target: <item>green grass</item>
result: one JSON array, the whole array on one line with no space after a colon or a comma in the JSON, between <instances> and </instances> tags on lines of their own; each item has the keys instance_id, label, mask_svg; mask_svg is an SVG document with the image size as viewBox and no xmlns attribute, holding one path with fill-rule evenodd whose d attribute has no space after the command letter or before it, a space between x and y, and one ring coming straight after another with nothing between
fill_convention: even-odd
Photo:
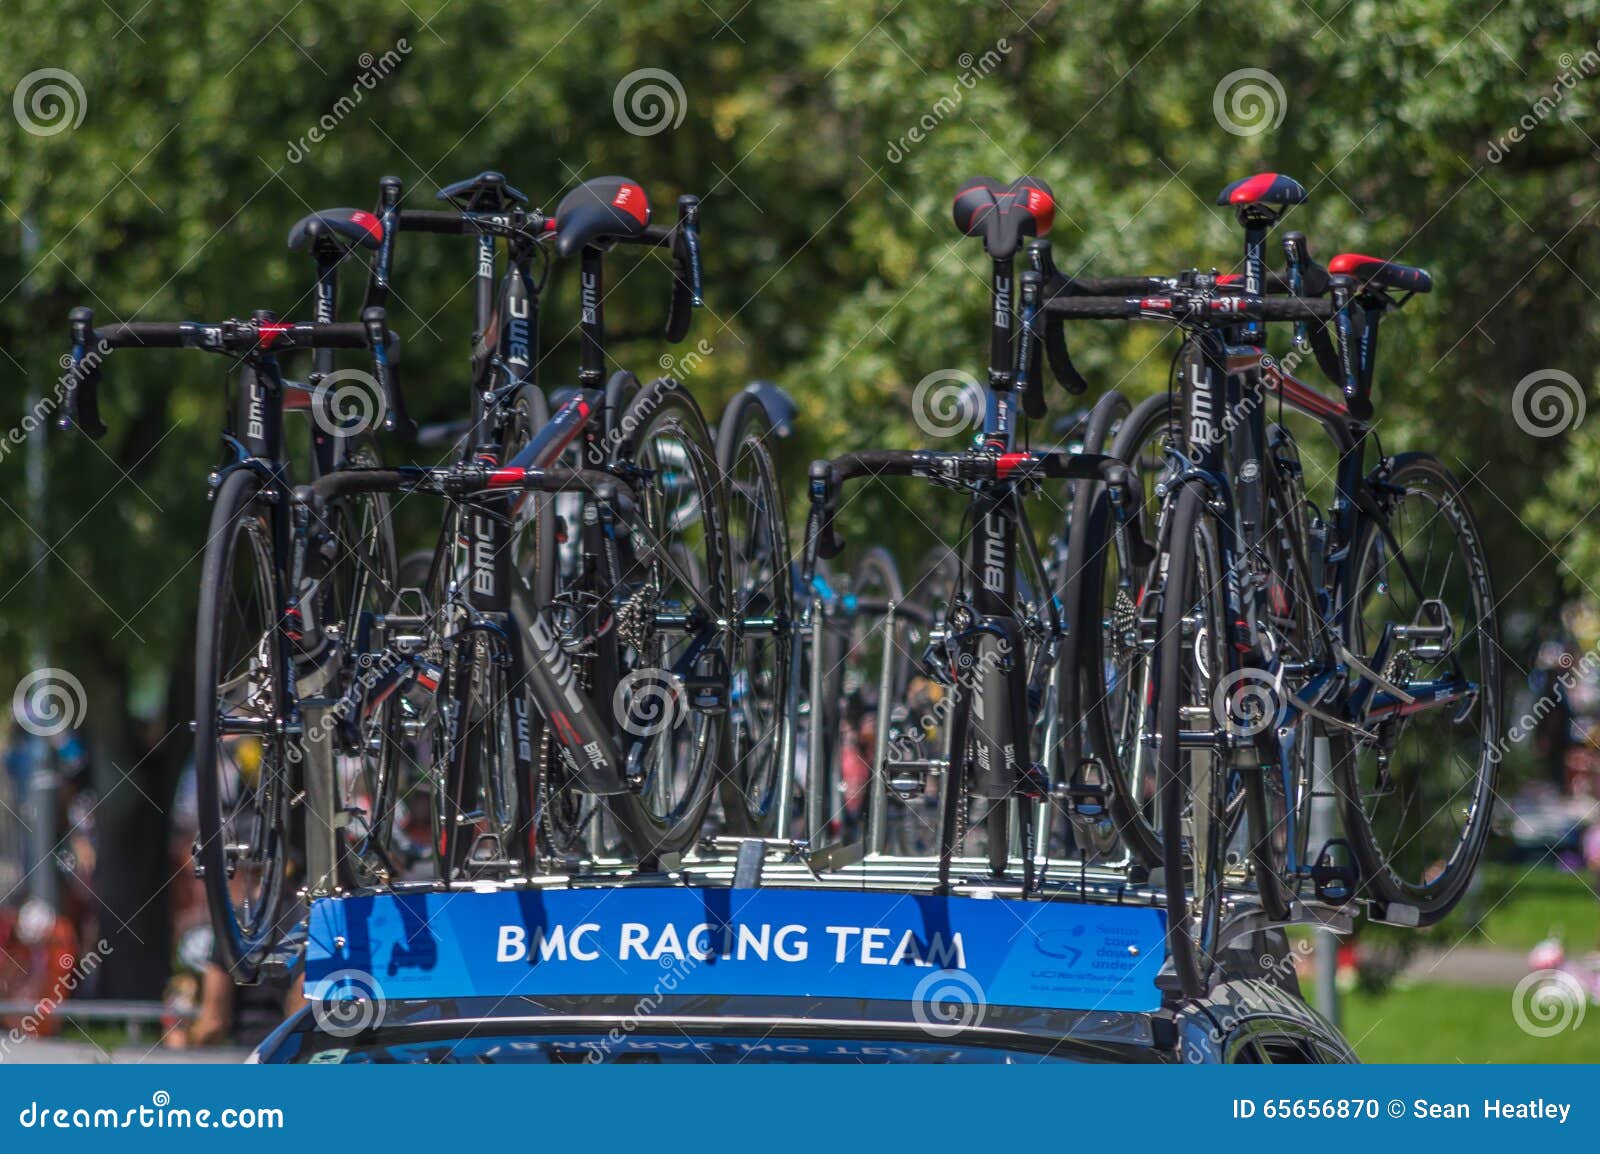
<instances>
[{"instance_id":1,"label":"green grass","mask_svg":"<svg viewBox=\"0 0 1600 1154\"><path fill-rule=\"evenodd\" d=\"M1600 1062L1600 1007L1589 1005L1578 1027L1547 1038L1531 1036L1518 1026L1512 1012L1513 990L1427 984L1394 988L1383 995L1346 994L1342 999L1342 1031L1364 1063L1543 1063L1560 1064Z\"/></svg>"},{"instance_id":2,"label":"green grass","mask_svg":"<svg viewBox=\"0 0 1600 1154\"><path fill-rule=\"evenodd\" d=\"M1494 863L1481 866L1481 887L1466 897L1456 911L1433 933L1466 938L1479 944L1507 949L1528 950L1555 930L1562 937L1570 953L1581 953L1595 947L1600 924L1600 901L1584 876L1563 872L1549 865L1530 867Z\"/></svg>"}]
</instances>

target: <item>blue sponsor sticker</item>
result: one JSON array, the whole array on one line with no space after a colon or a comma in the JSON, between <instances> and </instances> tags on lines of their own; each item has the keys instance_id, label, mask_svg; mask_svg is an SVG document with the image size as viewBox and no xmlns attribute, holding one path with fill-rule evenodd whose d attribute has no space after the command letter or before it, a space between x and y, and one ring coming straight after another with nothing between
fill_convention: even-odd
<instances>
[{"instance_id":1,"label":"blue sponsor sticker","mask_svg":"<svg viewBox=\"0 0 1600 1154\"><path fill-rule=\"evenodd\" d=\"M931 975L957 971L988 1005L1132 1012L1158 1009L1157 974L1164 960L1164 918L1157 909L1031 901L809 890L663 887L400 894L327 899L313 903L306 960L307 996L317 999L375 995L385 999L570 995L763 995L922 1001L934 996Z\"/></svg>"}]
</instances>

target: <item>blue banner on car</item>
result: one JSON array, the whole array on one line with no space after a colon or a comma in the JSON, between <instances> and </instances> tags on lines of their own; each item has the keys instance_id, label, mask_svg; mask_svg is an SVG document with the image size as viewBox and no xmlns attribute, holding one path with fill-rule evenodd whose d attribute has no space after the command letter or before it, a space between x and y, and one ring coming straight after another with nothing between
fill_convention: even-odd
<instances>
[{"instance_id":1,"label":"blue banner on car","mask_svg":"<svg viewBox=\"0 0 1600 1154\"><path fill-rule=\"evenodd\" d=\"M1164 961L1164 917L1156 909L1032 901L810 890L663 887L391 894L319 900L311 909L305 991L313 999L574 995L772 995L930 1002L952 997L1003 1005L1053 1009L1140 1012L1159 1008L1156 976Z\"/></svg>"}]
</instances>

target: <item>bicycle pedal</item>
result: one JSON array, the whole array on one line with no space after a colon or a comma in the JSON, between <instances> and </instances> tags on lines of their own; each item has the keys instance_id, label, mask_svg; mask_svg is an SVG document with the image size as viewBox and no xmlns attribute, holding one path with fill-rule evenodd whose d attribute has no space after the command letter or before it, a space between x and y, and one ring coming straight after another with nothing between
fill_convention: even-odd
<instances>
[{"instance_id":1,"label":"bicycle pedal","mask_svg":"<svg viewBox=\"0 0 1600 1154\"><path fill-rule=\"evenodd\" d=\"M942 776L949 764L941 759L892 761L887 763L889 788L900 798L907 801L925 795L928 777Z\"/></svg>"},{"instance_id":2,"label":"bicycle pedal","mask_svg":"<svg viewBox=\"0 0 1600 1154\"><path fill-rule=\"evenodd\" d=\"M1311 872L1314 889L1318 899L1335 905L1345 905L1353 899L1359 886L1360 874L1349 843L1344 838L1336 838L1328 841L1319 853Z\"/></svg>"},{"instance_id":3,"label":"bicycle pedal","mask_svg":"<svg viewBox=\"0 0 1600 1154\"><path fill-rule=\"evenodd\" d=\"M1118 840L1118 832L1111 812L1110 799L1103 768L1097 760L1088 759L1080 764L1078 772L1072 781L1058 784L1050 790L1052 799L1062 806L1074 832L1074 837L1088 862L1111 854Z\"/></svg>"}]
</instances>

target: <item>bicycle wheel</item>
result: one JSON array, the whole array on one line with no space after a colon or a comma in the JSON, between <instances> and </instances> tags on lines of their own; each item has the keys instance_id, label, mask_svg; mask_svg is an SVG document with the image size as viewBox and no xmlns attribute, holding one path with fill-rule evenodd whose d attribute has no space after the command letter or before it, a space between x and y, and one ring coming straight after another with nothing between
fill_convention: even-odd
<instances>
[{"instance_id":1,"label":"bicycle wheel","mask_svg":"<svg viewBox=\"0 0 1600 1154\"><path fill-rule=\"evenodd\" d=\"M839 773L844 677L844 656L848 638L848 624L843 615L844 587L829 565L819 557L810 589L801 587L796 576L797 596L813 602L813 625L820 621L820 640L814 627L799 638L799 715L804 717L802 757L797 740L796 777L802 796L804 818L802 834L813 847L829 843L842 828L842 796Z\"/></svg>"},{"instance_id":2,"label":"bicycle wheel","mask_svg":"<svg viewBox=\"0 0 1600 1154\"><path fill-rule=\"evenodd\" d=\"M231 473L216 491L204 554L197 623L195 764L199 836L197 855L215 938L225 964L237 981L254 982L261 962L279 938L290 842L288 803L292 782L286 739L279 727L287 718L287 681L280 641L272 509L260 495L260 479L246 468Z\"/></svg>"},{"instance_id":3,"label":"bicycle wheel","mask_svg":"<svg viewBox=\"0 0 1600 1154\"><path fill-rule=\"evenodd\" d=\"M1099 483L1064 482L1067 487L1063 507L1065 518L1059 540L1064 546L1052 559L1052 587L1069 614L1082 603L1084 578L1089 568L1086 561L1089 552L1091 516L1096 500L1104 490ZM1092 750L1079 705L1078 678L1063 678L1060 689L1062 731L1058 736L1056 750L1051 751L1051 761L1067 763L1054 767L1057 781L1070 779L1083 755ZM1103 395L1091 411L1082 429L1081 453L1102 454L1130 414L1131 406L1122 394L1114 390ZM1061 663L1063 670L1077 670L1081 626L1069 617L1067 630L1061 646Z\"/></svg>"},{"instance_id":4,"label":"bicycle wheel","mask_svg":"<svg viewBox=\"0 0 1600 1154\"><path fill-rule=\"evenodd\" d=\"M732 635L727 626L734 614L723 498L715 453L697 404L675 381L660 378L641 390L622 419L626 431L613 466L631 481L640 503L634 518L618 523L623 536L617 587L600 593L617 605L615 635L618 678L614 685L596 685L596 697L612 704L634 791L605 799L628 845L642 862L653 863L663 854L681 852L697 837L713 792L726 722ZM690 681L705 689L690 694Z\"/></svg>"},{"instance_id":5,"label":"bicycle wheel","mask_svg":"<svg viewBox=\"0 0 1600 1154\"><path fill-rule=\"evenodd\" d=\"M717 465L728 501L728 535L737 637L730 690L728 734L719 781L719 792L728 831L742 836L776 836L786 728L794 723L790 711L794 609L794 590L784 502L776 456L775 435L765 407L755 395L742 391L730 403L719 426L716 449ZM771 630L746 629L743 624L759 619L771 620Z\"/></svg>"},{"instance_id":6,"label":"bicycle wheel","mask_svg":"<svg viewBox=\"0 0 1600 1154\"><path fill-rule=\"evenodd\" d=\"M353 660L344 675L357 679L359 722L348 730L350 738L339 751L339 781L346 809L359 815L346 828L350 852L343 863L358 887L388 879L408 855L394 853L396 812L404 804L399 781L404 738L397 698L390 696L372 705L370 695L384 671L374 651L380 644L371 624L375 616L395 610L399 587L399 570L388 494L374 493L346 498L329 508L328 520L335 556L323 582L322 624L336 624ZM376 445L364 436L353 444L347 457L350 467L377 467L380 461Z\"/></svg>"},{"instance_id":7,"label":"bicycle wheel","mask_svg":"<svg viewBox=\"0 0 1600 1154\"><path fill-rule=\"evenodd\" d=\"M872 789L879 726L888 722L888 712L903 694L907 664L905 619L897 614L906 596L893 556L883 547L873 547L864 554L853 569L845 602L848 637L841 662L840 715L836 736L835 780L838 786L844 842L858 841L864 834L871 809L885 803ZM885 659L891 662L887 698L881 695ZM890 624L886 610L891 602L897 607L896 619Z\"/></svg>"},{"instance_id":8,"label":"bicycle wheel","mask_svg":"<svg viewBox=\"0 0 1600 1154\"><path fill-rule=\"evenodd\" d=\"M1444 465L1424 453L1398 456L1375 494L1386 510L1392 537L1368 519L1353 544L1350 584L1345 594L1348 648L1392 684L1405 688L1463 679L1475 688L1450 704L1414 709L1399 701L1381 710L1375 703L1364 723L1372 736L1359 738L1341 730L1329 735L1335 781L1342 797L1345 828L1362 871L1363 888L1382 901L1415 907L1423 926L1438 921L1459 901L1481 854L1489 826L1501 736L1501 658L1489 567L1478 528L1460 485ZM1416 641L1396 634L1397 627L1418 635Z\"/></svg>"},{"instance_id":9,"label":"bicycle wheel","mask_svg":"<svg viewBox=\"0 0 1600 1154\"><path fill-rule=\"evenodd\" d=\"M949 546L936 545L924 555L914 572L918 575L905 593L909 624L907 680L903 691L904 707L891 728L889 746L889 778L894 785L891 802L885 815L885 835L888 851L899 856L926 856L937 851L940 834L940 779L916 773L905 776L895 768L895 762L927 762L943 756L943 736L952 702L947 673L927 651L936 631L947 629L947 621L960 577L960 558Z\"/></svg>"},{"instance_id":10,"label":"bicycle wheel","mask_svg":"<svg viewBox=\"0 0 1600 1154\"><path fill-rule=\"evenodd\" d=\"M1162 861L1157 782L1151 751L1144 743L1154 673L1148 641L1139 634L1139 608L1152 571L1126 571L1113 544L1114 515L1103 486L1097 486L1084 519L1084 541L1079 551L1081 584L1067 604L1077 606L1078 699L1093 756L1102 764L1111 792L1113 819L1134 862L1152 869ZM1132 470L1144 501L1138 513L1145 540L1154 540L1158 529L1160 500L1154 490L1169 470L1166 446L1177 444L1181 435L1169 396L1163 393L1141 402L1122 423L1109 452Z\"/></svg>"},{"instance_id":11,"label":"bicycle wheel","mask_svg":"<svg viewBox=\"0 0 1600 1154\"><path fill-rule=\"evenodd\" d=\"M1213 690L1224 667L1228 624L1224 575L1221 571L1215 528L1206 509L1206 492L1197 484L1189 484L1179 494L1170 522L1155 655L1155 729L1169 951L1181 990L1189 998L1205 994L1221 923L1224 858L1235 816L1230 809L1224 751L1180 741L1183 730L1214 731Z\"/></svg>"},{"instance_id":12,"label":"bicycle wheel","mask_svg":"<svg viewBox=\"0 0 1600 1154\"><path fill-rule=\"evenodd\" d=\"M532 806L535 845L530 849L530 862L542 855L567 860L584 857L589 833L600 809L597 799L577 788L570 769L552 745L545 722L524 682L519 688L527 703L533 760ZM511 516L512 579L529 592L535 607L558 605L564 580L557 524L559 517L571 526L579 521L582 493L556 495L529 493L513 502ZM548 423L548 399L538 386L528 385L519 389L514 399L504 445L505 460L511 460ZM588 674L586 664L575 663L575 671L586 690Z\"/></svg>"}]
</instances>

